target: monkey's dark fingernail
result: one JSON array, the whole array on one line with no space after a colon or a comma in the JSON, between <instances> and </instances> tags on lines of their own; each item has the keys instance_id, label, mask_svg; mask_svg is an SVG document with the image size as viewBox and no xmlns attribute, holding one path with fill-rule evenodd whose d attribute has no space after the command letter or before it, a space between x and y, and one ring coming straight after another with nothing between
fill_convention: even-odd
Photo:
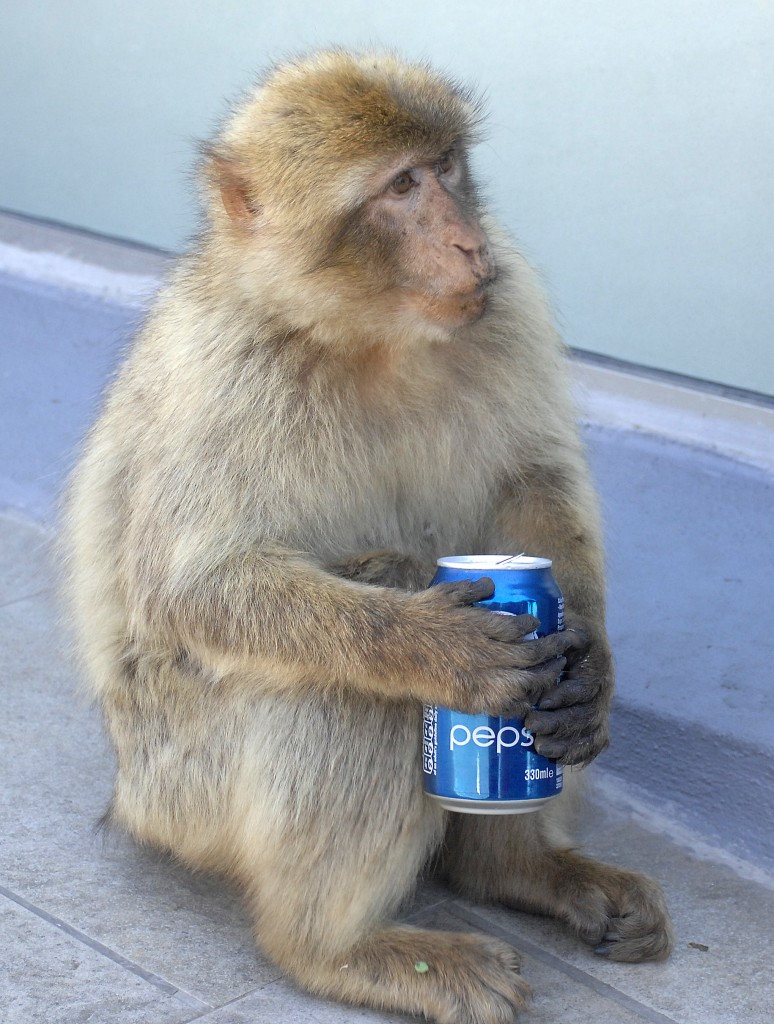
<instances>
[{"instance_id":1,"label":"monkey's dark fingernail","mask_svg":"<svg viewBox=\"0 0 774 1024\"><path fill-rule=\"evenodd\" d=\"M598 946L594 948L594 953L599 956L606 957L610 955L611 949L609 945L603 943Z\"/></svg>"}]
</instances>

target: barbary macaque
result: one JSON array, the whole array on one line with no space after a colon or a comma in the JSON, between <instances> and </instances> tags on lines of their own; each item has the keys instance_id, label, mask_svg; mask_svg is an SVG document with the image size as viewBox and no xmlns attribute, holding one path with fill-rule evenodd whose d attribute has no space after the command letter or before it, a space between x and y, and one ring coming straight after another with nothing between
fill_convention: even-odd
<instances>
[{"instance_id":1,"label":"barbary macaque","mask_svg":"<svg viewBox=\"0 0 774 1024\"><path fill-rule=\"evenodd\" d=\"M525 716L538 751L567 765L585 765L607 745L613 670L604 622L604 576L597 508L568 395L564 351L534 272L487 212L470 173L468 152L480 132L481 109L471 94L436 71L386 56L336 50L275 67L204 150L202 167L208 219L195 248L179 262L112 387L71 484L68 533L73 606L87 673L118 757L110 820L196 869L220 871L243 887L262 949L304 988L333 999L460 1024L499 1024L513 1019L529 997L515 950L490 936L419 929L389 922L433 859L459 894L558 917L601 954L622 962L665 958L673 940L664 900L655 881L575 853L566 832L573 786L536 813L499 816L449 814L424 796L420 758L422 703ZM549 557L566 598L568 631L527 640L535 622L493 614L475 605L493 592L488 579L426 588L441 554L521 553Z\"/></svg>"}]
</instances>

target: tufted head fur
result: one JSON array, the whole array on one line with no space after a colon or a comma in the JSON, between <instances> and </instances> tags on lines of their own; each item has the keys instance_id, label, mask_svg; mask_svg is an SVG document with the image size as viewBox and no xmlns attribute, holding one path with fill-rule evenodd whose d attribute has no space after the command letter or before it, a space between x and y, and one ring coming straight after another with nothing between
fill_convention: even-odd
<instances>
[{"instance_id":1,"label":"tufted head fur","mask_svg":"<svg viewBox=\"0 0 774 1024\"><path fill-rule=\"evenodd\" d=\"M339 50L331 50L273 68L256 91L235 108L220 134L205 149L207 179L219 189L241 182L249 206L255 213L269 204L274 217L301 230L318 228L321 209L336 217L355 208L368 197L374 174L387 163L431 160L456 143L463 149L477 139L481 106L469 91L425 65L406 63L391 55L357 55Z\"/></svg>"}]
</instances>

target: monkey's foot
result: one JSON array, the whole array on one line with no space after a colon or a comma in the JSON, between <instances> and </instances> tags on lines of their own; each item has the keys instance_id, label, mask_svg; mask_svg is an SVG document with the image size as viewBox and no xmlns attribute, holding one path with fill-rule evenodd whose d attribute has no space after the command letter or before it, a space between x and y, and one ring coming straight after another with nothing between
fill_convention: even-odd
<instances>
[{"instance_id":1,"label":"monkey's foot","mask_svg":"<svg viewBox=\"0 0 774 1024\"><path fill-rule=\"evenodd\" d=\"M512 1024L518 1012L526 1008L531 995L530 988L520 975L520 956L511 946L487 936L473 934L425 931L407 927L387 928L369 938L349 952L339 965L319 967L299 980L312 990L331 998L380 1009L420 1015L439 1024Z\"/></svg>"},{"instance_id":2,"label":"monkey's foot","mask_svg":"<svg viewBox=\"0 0 774 1024\"><path fill-rule=\"evenodd\" d=\"M568 851L559 855L564 861L561 907L558 914L571 924L583 940L594 946L595 953L617 961L633 962L666 959L674 946L674 936L663 893L659 885L649 877L588 859Z\"/></svg>"}]
</instances>

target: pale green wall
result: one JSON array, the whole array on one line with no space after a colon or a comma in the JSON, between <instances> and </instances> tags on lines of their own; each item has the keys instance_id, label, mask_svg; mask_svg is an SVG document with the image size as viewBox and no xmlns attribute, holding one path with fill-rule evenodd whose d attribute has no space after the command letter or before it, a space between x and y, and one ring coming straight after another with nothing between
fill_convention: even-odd
<instances>
[{"instance_id":1,"label":"pale green wall","mask_svg":"<svg viewBox=\"0 0 774 1024\"><path fill-rule=\"evenodd\" d=\"M226 104L269 59L322 43L383 44L432 60L485 88L491 112L490 140L479 150L478 164L499 214L544 272L571 345L774 395L774 284L772 278L774 223L774 8L771 0L427 0L332 0L326 5L235 0L136 0L131 4L92 0L4 1L0 15L0 206L164 247L179 248L196 225L189 175L196 138L207 135Z\"/></svg>"}]
</instances>

